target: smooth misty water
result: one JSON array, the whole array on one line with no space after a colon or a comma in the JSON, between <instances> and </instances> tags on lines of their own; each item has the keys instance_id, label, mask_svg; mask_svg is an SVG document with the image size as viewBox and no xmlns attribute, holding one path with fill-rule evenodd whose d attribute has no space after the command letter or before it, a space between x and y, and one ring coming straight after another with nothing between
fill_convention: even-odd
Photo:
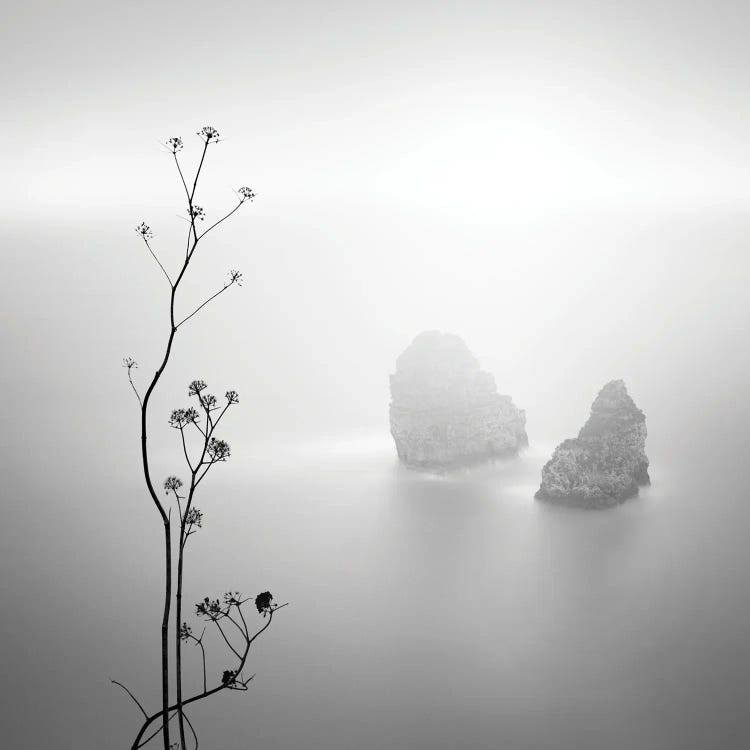
<instances>
[{"instance_id":1,"label":"smooth misty water","mask_svg":"<svg viewBox=\"0 0 750 750\"><path fill-rule=\"evenodd\" d=\"M260 578L293 603L259 649L258 680L251 695L239 698L227 713L202 712L205 731L218 731L226 748L445 748L614 749L738 747L750 738L745 707L750 690L748 630L748 513L742 492L703 464L699 473L680 462L655 464L652 485L639 498L611 512L587 512L551 507L531 500L548 447L534 449L518 460L452 477L424 476L399 468L386 441L354 441L307 446L278 464L257 454L266 470L256 473L241 497L217 519L236 565L263 568Z\"/></svg>"},{"instance_id":2,"label":"smooth misty water","mask_svg":"<svg viewBox=\"0 0 750 750\"><path fill-rule=\"evenodd\" d=\"M744 746L750 738L746 715L750 683L748 506L741 461L674 436L668 441L650 440L653 484L636 499L612 511L588 512L547 506L531 499L551 445L536 445L520 459L449 477L419 475L398 467L388 438L288 445L283 454L243 447L249 461L222 466L202 504L207 526L194 541L188 568L187 602L234 587L253 594L267 588L290 603L258 645L252 668L258 675L250 691L197 708L192 714L206 746L228 750L258 747L268 750L415 750L501 748L509 750L678 750ZM24 713L11 714L6 730L14 748L38 748L51 741L58 748L122 747L138 721L134 707L107 683L110 676L124 680L150 704L157 703L159 532L147 507L136 518L108 497L104 481L97 527L59 534L61 519L89 512L92 497L74 497L58 512L48 496L45 539L56 565L42 569L20 539L10 543L19 565L5 582L8 608L4 622L12 673L20 675L19 706L40 699L47 707L41 720L32 723ZM212 675L229 665L216 644L210 653ZM43 676L25 674L23 666L32 658L48 665ZM51 590L44 600L23 597L26 588L41 585ZM188 670L198 686L197 653L190 652Z\"/></svg>"}]
</instances>

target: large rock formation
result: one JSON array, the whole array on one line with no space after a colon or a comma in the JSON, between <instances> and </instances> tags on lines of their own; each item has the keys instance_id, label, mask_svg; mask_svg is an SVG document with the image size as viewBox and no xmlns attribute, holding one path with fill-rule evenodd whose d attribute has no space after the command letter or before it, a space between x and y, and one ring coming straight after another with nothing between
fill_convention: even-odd
<instances>
[{"instance_id":1,"label":"large rock formation","mask_svg":"<svg viewBox=\"0 0 750 750\"><path fill-rule=\"evenodd\" d=\"M575 439L568 439L557 447L550 461L543 467L541 487L534 497L555 502L594 508L610 507L638 494L639 486L649 484L648 460L645 454L646 427L644 415L629 396L623 380L614 380L604 386L593 403L590 417Z\"/></svg>"},{"instance_id":2,"label":"large rock formation","mask_svg":"<svg viewBox=\"0 0 750 750\"><path fill-rule=\"evenodd\" d=\"M527 444L524 411L515 407L510 397L498 394L493 375L480 370L478 362L458 336L432 331L420 333L397 360L396 371L390 378L391 397L390 414L391 431L400 460L409 466L436 469L443 469L492 457L511 455Z\"/></svg>"}]
</instances>

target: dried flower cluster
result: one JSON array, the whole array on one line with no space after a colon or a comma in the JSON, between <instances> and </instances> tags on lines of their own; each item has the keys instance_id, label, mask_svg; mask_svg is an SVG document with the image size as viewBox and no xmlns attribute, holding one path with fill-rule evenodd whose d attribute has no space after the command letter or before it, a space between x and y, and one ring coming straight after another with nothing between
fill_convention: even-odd
<instances>
[{"instance_id":1,"label":"dried flower cluster","mask_svg":"<svg viewBox=\"0 0 750 750\"><path fill-rule=\"evenodd\" d=\"M209 597L204 597L204 599L195 605L196 615L207 618L211 620L224 616L219 599L210 600Z\"/></svg>"},{"instance_id":2,"label":"dried flower cluster","mask_svg":"<svg viewBox=\"0 0 750 750\"><path fill-rule=\"evenodd\" d=\"M230 456L230 446L226 441L215 438L211 438L207 448L207 452L213 462L226 461Z\"/></svg>"},{"instance_id":3,"label":"dried flower cluster","mask_svg":"<svg viewBox=\"0 0 750 750\"><path fill-rule=\"evenodd\" d=\"M180 429L188 424L197 423L199 419L199 415L196 409L192 407L184 409L181 408L172 410L169 419L170 426L176 429Z\"/></svg>"},{"instance_id":4,"label":"dried flower cluster","mask_svg":"<svg viewBox=\"0 0 750 750\"><path fill-rule=\"evenodd\" d=\"M272 603L273 597L270 592L266 591L258 595L255 600L255 604L258 612L264 616L268 613L271 612L274 606Z\"/></svg>"},{"instance_id":5,"label":"dried flower cluster","mask_svg":"<svg viewBox=\"0 0 750 750\"><path fill-rule=\"evenodd\" d=\"M233 670L225 670L223 673L221 678L222 684L228 687L232 687L236 684L237 672Z\"/></svg>"},{"instance_id":6,"label":"dried flower cluster","mask_svg":"<svg viewBox=\"0 0 750 750\"><path fill-rule=\"evenodd\" d=\"M224 593L223 598L225 604L229 606L235 606L239 607L242 603L241 593L238 591L230 592L232 591Z\"/></svg>"},{"instance_id":7,"label":"dried flower cluster","mask_svg":"<svg viewBox=\"0 0 750 750\"><path fill-rule=\"evenodd\" d=\"M153 233L149 225L142 221L135 229L136 233L137 233L146 241L147 241L153 238Z\"/></svg>"},{"instance_id":8,"label":"dried flower cluster","mask_svg":"<svg viewBox=\"0 0 750 750\"><path fill-rule=\"evenodd\" d=\"M180 627L179 633L180 639L186 641L192 637L192 629L187 623L183 622Z\"/></svg>"},{"instance_id":9,"label":"dried flower cluster","mask_svg":"<svg viewBox=\"0 0 750 750\"><path fill-rule=\"evenodd\" d=\"M189 396L197 395L208 386L203 380L195 380L190 383L188 393Z\"/></svg>"},{"instance_id":10,"label":"dried flower cluster","mask_svg":"<svg viewBox=\"0 0 750 750\"><path fill-rule=\"evenodd\" d=\"M170 491L175 493L183 486L183 482L179 478L175 476L169 476L164 480L164 485L165 492L169 493Z\"/></svg>"},{"instance_id":11,"label":"dried flower cluster","mask_svg":"<svg viewBox=\"0 0 750 750\"><path fill-rule=\"evenodd\" d=\"M185 515L185 523L186 527L202 527L202 523L203 515L201 511L197 508L194 507L189 509Z\"/></svg>"},{"instance_id":12,"label":"dried flower cluster","mask_svg":"<svg viewBox=\"0 0 750 750\"><path fill-rule=\"evenodd\" d=\"M172 137L167 140L166 144L171 151L175 154L180 151L183 147L183 140L179 137Z\"/></svg>"},{"instance_id":13,"label":"dried flower cluster","mask_svg":"<svg viewBox=\"0 0 750 750\"><path fill-rule=\"evenodd\" d=\"M252 201L256 196L255 192L251 188L247 187L241 187L238 191L242 202L247 201Z\"/></svg>"},{"instance_id":14,"label":"dried flower cluster","mask_svg":"<svg viewBox=\"0 0 750 750\"><path fill-rule=\"evenodd\" d=\"M216 407L217 401L216 397L212 394L207 394L200 397L200 402L203 408L207 411L213 410Z\"/></svg>"},{"instance_id":15,"label":"dried flower cluster","mask_svg":"<svg viewBox=\"0 0 750 750\"><path fill-rule=\"evenodd\" d=\"M219 133L214 127L210 126L204 126L201 130L197 132L197 135L204 140L207 144L213 142L217 142L219 139Z\"/></svg>"}]
</instances>

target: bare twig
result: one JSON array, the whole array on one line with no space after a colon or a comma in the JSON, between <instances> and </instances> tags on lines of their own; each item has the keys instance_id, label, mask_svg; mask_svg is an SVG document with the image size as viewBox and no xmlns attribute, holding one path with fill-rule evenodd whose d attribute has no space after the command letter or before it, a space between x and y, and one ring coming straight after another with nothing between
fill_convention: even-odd
<instances>
[{"instance_id":1,"label":"bare twig","mask_svg":"<svg viewBox=\"0 0 750 750\"><path fill-rule=\"evenodd\" d=\"M151 247L147 239L144 236L144 241L149 251L154 259L161 269L171 287L173 283L168 273L160 261Z\"/></svg>"},{"instance_id":2,"label":"bare twig","mask_svg":"<svg viewBox=\"0 0 750 750\"><path fill-rule=\"evenodd\" d=\"M199 744L198 738L195 730L187 714L183 712L184 719L188 724L193 736L195 743L195 749L193 750L198 750Z\"/></svg>"},{"instance_id":3,"label":"bare twig","mask_svg":"<svg viewBox=\"0 0 750 750\"><path fill-rule=\"evenodd\" d=\"M184 432L184 426L179 428L180 430L182 446L183 446L184 456L188 466L191 472L193 472L193 467L189 458L187 450L185 437Z\"/></svg>"},{"instance_id":4,"label":"bare twig","mask_svg":"<svg viewBox=\"0 0 750 750\"><path fill-rule=\"evenodd\" d=\"M196 638L194 635L190 634L190 636L197 644L201 649L202 655L203 677L203 689L205 693L207 686L206 663L206 658L205 649L202 642L203 638L205 634L205 626L203 632L200 638Z\"/></svg>"},{"instance_id":5,"label":"bare twig","mask_svg":"<svg viewBox=\"0 0 750 750\"><path fill-rule=\"evenodd\" d=\"M201 157L197 171L195 177L193 185L192 190L189 196L189 202L192 206L192 203L195 193L200 174L203 166L209 143L209 140L205 140L203 149Z\"/></svg>"},{"instance_id":6,"label":"bare twig","mask_svg":"<svg viewBox=\"0 0 750 750\"><path fill-rule=\"evenodd\" d=\"M133 359L128 357L123 360L123 366L127 368L127 376L132 389L135 394L140 406L142 407L142 400L140 395L132 379L131 370L137 367L137 363Z\"/></svg>"},{"instance_id":7,"label":"bare twig","mask_svg":"<svg viewBox=\"0 0 750 750\"><path fill-rule=\"evenodd\" d=\"M197 308L190 314L178 323L176 327L178 328L198 313L200 310L225 291L232 286L235 282L231 281L226 284L217 292L210 297L205 301Z\"/></svg>"},{"instance_id":8,"label":"bare twig","mask_svg":"<svg viewBox=\"0 0 750 750\"><path fill-rule=\"evenodd\" d=\"M132 699L136 704L143 714L148 720L148 715L140 702L134 695L125 685L120 682L115 680L111 680L112 683L122 688Z\"/></svg>"},{"instance_id":9,"label":"bare twig","mask_svg":"<svg viewBox=\"0 0 750 750\"><path fill-rule=\"evenodd\" d=\"M249 636L231 616L228 611L225 615L226 619L233 623L240 633L243 638L246 642Z\"/></svg>"},{"instance_id":10,"label":"bare twig","mask_svg":"<svg viewBox=\"0 0 750 750\"><path fill-rule=\"evenodd\" d=\"M217 619L213 619L212 621L217 627L223 639L229 648L232 652L238 659L242 658L240 654L232 645L230 641L229 641Z\"/></svg>"},{"instance_id":11,"label":"bare twig","mask_svg":"<svg viewBox=\"0 0 750 750\"><path fill-rule=\"evenodd\" d=\"M249 638L249 630L243 614L241 609L242 608L238 606L237 608L244 627L245 633L247 638Z\"/></svg>"},{"instance_id":12,"label":"bare twig","mask_svg":"<svg viewBox=\"0 0 750 750\"><path fill-rule=\"evenodd\" d=\"M244 201L240 201L232 210L223 217L217 221L207 229L199 235L198 239L200 240L208 234L212 230L230 217L243 205Z\"/></svg>"},{"instance_id":13,"label":"bare twig","mask_svg":"<svg viewBox=\"0 0 750 750\"><path fill-rule=\"evenodd\" d=\"M189 203L190 201L190 194L183 174L177 155L177 151L173 152L173 153L176 166L183 186Z\"/></svg>"},{"instance_id":14,"label":"bare twig","mask_svg":"<svg viewBox=\"0 0 750 750\"><path fill-rule=\"evenodd\" d=\"M153 732L144 740L137 745L133 745L133 750L145 746L149 742L161 732L164 730L160 727ZM170 715L168 719L168 723L177 715L176 711ZM157 717L161 715L161 711L155 716Z\"/></svg>"}]
</instances>

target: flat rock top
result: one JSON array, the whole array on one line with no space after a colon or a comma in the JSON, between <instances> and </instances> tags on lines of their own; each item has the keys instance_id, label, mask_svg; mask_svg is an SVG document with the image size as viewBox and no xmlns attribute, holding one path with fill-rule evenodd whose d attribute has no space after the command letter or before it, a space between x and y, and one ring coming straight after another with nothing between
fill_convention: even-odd
<instances>
[{"instance_id":1,"label":"flat rock top","mask_svg":"<svg viewBox=\"0 0 750 750\"><path fill-rule=\"evenodd\" d=\"M417 336L414 340L398 358L396 364L396 376L429 380L449 380L457 376L471 375L479 370L479 363L459 336L435 331L425 331Z\"/></svg>"},{"instance_id":2,"label":"flat rock top","mask_svg":"<svg viewBox=\"0 0 750 750\"><path fill-rule=\"evenodd\" d=\"M478 361L471 353L460 337L435 331L428 331L418 335L397 360L396 373L390 377L392 408L405 408L411 410L464 410L472 404L478 404L498 396L493 376L480 370Z\"/></svg>"}]
</instances>

